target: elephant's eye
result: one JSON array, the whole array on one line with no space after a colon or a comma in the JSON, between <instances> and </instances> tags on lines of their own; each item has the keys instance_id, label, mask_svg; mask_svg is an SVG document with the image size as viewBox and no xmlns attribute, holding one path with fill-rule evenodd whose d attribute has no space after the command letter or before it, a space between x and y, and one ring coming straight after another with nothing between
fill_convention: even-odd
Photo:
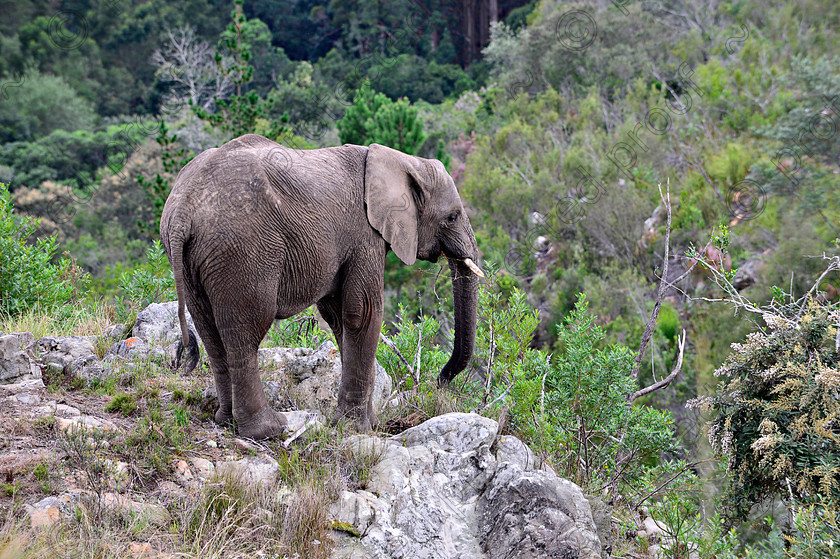
<instances>
[{"instance_id":1,"label":"elephant's eye","mask_svg":"<svg viewBox=\"0 0 840 559\"><path fill-rule=\"evenodd\" d=\"M448 216L447 221L450 224L454 224L457 220L459 215L458 212L454 212Z\"/></svg>"}]
</instances>

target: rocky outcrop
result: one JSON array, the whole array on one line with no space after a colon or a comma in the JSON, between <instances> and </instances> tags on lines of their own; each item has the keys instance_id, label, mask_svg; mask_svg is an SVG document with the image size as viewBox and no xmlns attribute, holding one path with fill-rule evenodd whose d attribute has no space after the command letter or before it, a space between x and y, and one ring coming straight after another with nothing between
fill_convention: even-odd
<instances>
[{"instance_id":1,"label":"rocky outcrop","mask_svg":"<svg viewBox=\"0 0 840 559\"><path fill-rule=\"evenodd\" d=\"M132 331L133 336L144 340L149 343L165 347L176 342L181 339L181 331L178 316L178 301L162 303L153 303L138 314ZM188 311L186 311L186 317L189 328L197 335L193 320Z\"/></svg>"},{"instance_id":2,"label":"rocky outcrop","mask_svg":"<svg viewBox=\"0 0 840 559\"><path fill-rule=\"evenodd\" d=\"M576 485L558 477L548 468L540 469L531 451L515 437L499 435L497 422L472 414L452 413L436 417L399 435L386 439L359 435L347 440L355 452L374 453L381 456L365 489L344 492L330 510L335 525L347 528L338 540L334 558L467 558L476 559L517 558L600 559L602 548L587 500Z\"/></svg>"},{"instance_id":3,"label":"rocky outcrop","mask_svg":"<svg viewBox=\"0 0 840 559\"><path fill-rule=\"evenodd\" d=\"M278 380L264 380L263 385L268 403L276 409L287 409L291 408L327 411L334 408L336 404L342 369L340 357L334 344L328 340L315 350L304 348L280 348L260 349L259 354L260 368L280 369L262 376ZM379 410L384 406L392 390L392 382L390 377L381 365L375 363L376 370L373 401L374 409ZM214 410L219 406L215 386L211 386L205 391L203 407L209 410Z\"/></svg>"},{"instance_id":4,"label":"rocky outcrop","mask_svg":"<svg viewBox=\"0 0 840 559\"><path fill-rule=\"evenodd\" d=\"M78 336L56 337L49 336L38 339L35 343L35 350L40 362L46 367L58 373L67 373L71 371L74 363L78 360L93 355L95 358L95 348L89 339Z\"/></svg>"},{"instance_id":5,"label":"rocky outcrop","mask_svg":"<svg viewBox=\"0 0 840 559\"><path fill-rule=\"evenodd\" d=\"M34 341L32 334L26 332L16 334L0 335L0 384L8 384L41 379L41 371L34 361L31 349Z\"/></svg>"}]
</instances>

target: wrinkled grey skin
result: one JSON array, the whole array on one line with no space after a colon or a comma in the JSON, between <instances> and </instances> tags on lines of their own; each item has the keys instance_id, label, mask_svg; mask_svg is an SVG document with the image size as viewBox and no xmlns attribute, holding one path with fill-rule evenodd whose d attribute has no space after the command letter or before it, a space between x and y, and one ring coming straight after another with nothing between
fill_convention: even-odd
<instances>
[{"instance_id":1,"label":"wrinkled grey skin","mask_svg":"<svg viewBox=\"0 0 840 559\"><path fill-rule=\"evenodd\" d=\"M214 418L222 425L234 419L241 435L258 439L278 436L284 429L283 417L267 406L257 365L257 348L274 320L290 317L315 304L335 334L342 360L342 376L338 398L338 415L351 417L359 430L367 430L377 423L372 406L375 355L383 316L383 278L386 253L390 247L406 265L421 259L436 262L442 253L449 258L455 298L455 341L452 355L438 379L446 384L468 365L474 347L478 280L460 259L479 260L476 241L454 183L439 161L410 156L380 145L291 150L258 135L246 135L198 155L179 174L161 215L161 238L172 265L177 290L184 347L191 344L184 316L184 303L189 308L210 360L221 404Z\"/></svg>"}]
</instances>

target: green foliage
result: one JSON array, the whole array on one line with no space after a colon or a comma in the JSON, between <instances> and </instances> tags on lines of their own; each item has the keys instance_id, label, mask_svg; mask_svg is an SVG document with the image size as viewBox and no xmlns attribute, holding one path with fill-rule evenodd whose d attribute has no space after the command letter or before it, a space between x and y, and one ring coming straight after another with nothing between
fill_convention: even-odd
<instances>
[{"instance_id":1,"label":"green foliage","mask_svg":"<svg viewBox=\"0 0 840 559\"><path fill-rule=\"evenodd\" d=\"M161 154L163 173L156 173L154 179L149 179L141 174L137 176L137 181L152 202L152 206L154 211L152 223L147 224L140 223L141 228L151 231L159 236L160 220L164 206L172 187L171 179L195 156L179 143L177 134L170 134L170 130L165 121L161 119L156 140L162 149Z\"/></svg>"},{"instance_id":2,"label":"green foliage","mask_svg":"<svg viewBox=\"0 0 840 559\"><path fill-rule=\"evenodd\" d=\"M521 386L518 381L513 392L516 403L511 414L518 428L542 450L550 453L565 475L586 487L600 487L621 482L631 485L637 482L649 460L656 461L660 454L674 449L672 420L669 412L628 404L627 399L637 388L630 376L635 356L625 347L615 345L599 349L604 333L589 313L586 297L581 295L574 309L558 332L562 352L546 360L542 366L523 369Z\"/></svg>"},{"instance_id":3,"label":"green foliage","mask_svg":"<svg viewBox=\"0 0 840 559\"><path fill-rule=\"evenodd\" d=\"M15 216L10 194L6 185L0 184L0 254L4 255L0 263L0 314L15 316L32 309L48 312L66 303L73 298L75 290L86 282L86 276L78 271L71 260L63 259L56 264L52 259L58 251L58 242L55 236L44 237L31 244L26 242L36 231L38 219Z\"/></svg>"},{"instance_id":4,"label":"green foliage","mask_svg":"<svg viewBox=\"0 0 840 559\"><path fill-rule=\"evenodd\" d=\"M252 58L251 45L248 39L249 30L264 24L248 20L243 11L243 0L234 0L234 9L231 13L231 22L221 36L215 58L223 76L232 82L235 92L227 99L215 98L215 112L210 112L199 106L192 106L195 115L221 131L225 140L256 132L260 120L267 118L270 106L255 90L246 91L247 85L253 80L254 68L250 62ZM286 128L278 122L264 134L270 137L280 136Z\"/></svg>"},{"instance_id":5,"label":"green foliage","mask_svg":"<svg viewBox=\"0 0 840 559\"><path fill-rule=\"evenodd\" d=\"M130 273L124 273L120 279L120 288L121 294L117 298L117 318L124 322L153 302L159 302L170 301L176 298L173 272L160 241L154 241L148 249L146 255L146 261Z\"/></svg>"},{"instance_id":6,"label":"green foliage","mask_svg":"<svg viewBox=\"0 0 840 559\"><path fill-rule=\"evenodd\" d=\"M715 374L725 378L711 399L702 403L715 411L709 434L714 447L727 461L731 479L725 493L726 512L734 518L744 519L754 506L776 496L798 503L812 504L821 500L829 507L836 507L840 499L840 442L837 435L836 418L840 412L840 403L836 395L840 382L837 370L840 357L836 349L836 306L811 303L802 314L765 314L766 329L749 334L745 343L733 345L733 353Z\"/></svg>"},{"instance_id":7,"label":"green foliage","mask_svg":"<svg viewBox=\"0 0 840 559\"><path fill-rule=\"evenodd\" d=\"M680 319L678 311L670 304L666 302L661 305L659 316L657 318L657 327L662 335L668 340L673 343L676 339L677 335L680 330Z\"/></svg>"},{"instance_id":8,"label":"green foliage","mask_svg":"<svg viewBox=\"0 0 840 559\"><path fill-rule=\"evenodd\" d=\"M146 482L153 477L165 475L169 472L174 454L183 452L188 444L189 440L183 423L174 412L168 413L161 409L157 402L151 400L148 412L138 420L137 424L115 446L115 451L124 456L127 461L135 466L134 470L142 482Z\"/></svg>"},{"instance_id":9,"label":"green foliage","mask_svg":"<svg viewBox=\"0 0 840 559\"><path fill-rule=\"evenodd\" d=\"M840 511L829 502L824 504L793 507L793 521L795 530L792 535L783 535L790 546L784 550L786 557L790 559L835 559L840 558Z\"/></svg>"},{"instance_id":10,"label":"green foliage","mask_svg":"<svg viewBox=\"0 0 840 559\"><path fill-rule=\"evenodd\" d=\"M123 393L118 394L105 406L104 411L111 413L118 412L125 416L130 416L137 408L137 404L134 395Z\"/></svg>"},{"instance_id":11,"label":"green foliage","mask_svg":"<svg viewBox=\"0 0 840 559\"><path fill-rule=\"evenodd\" d=\"M341 142L368 145L372 143L379 143L412 155L417 154L426 137L424 132L422 119L418 116L418 110L404 98L394 102L382 93L374 93L366 80L357 92L352 106L348 108L343 119L337 122Z\"/></svg>"},{"instance_id":12,"label":"green foliage","mask_svg":"<svg viewBox=\"0 0 840 559\"><path fill-rule=\"evenodd\" d=\"M38 72L33 70L23 75L21 86L8 89L9 97L0 103L0 142L35 139L58 129L69 131L82 130L91 130L96 121L96 115L90 103L79 96L73 88L61 77Z\"/></svg>"},{"instance_id":13,"label":"green foliage","mask_svg":"<svg viewBox=\"0 0 840 559\"><path fill-rule=\"evenodd\" d=\"M411 315L401 303L397 310L392 332L388 324L383 322L383 334L387 335L397 349L399 355L387 346L380 343L377 348L377 360L392 376L396 386L399 382L406 390L428 390L430 384L434 383L437 374L445 364L449 357L437 343L441 327L440 322L433 317L421 314L418 321L411 320ZM409 370L398 355L403 356L408 362Z\"/></svg>"},{"instance_id":14,"label":"green foliage","mask_svg":"<svg viewBox=\"0 0 840 559\"><path fill-rule=\"evenodd\" d=\"M331 331L324 331L318 324L314 306L293 317L275 321L261 344L264 347L283 347L294 348L298 347L317 348L325 341L333 336Z\"/></svg>"},{"instance_id":15,"label":"green foliage","mask_svg":"<svg viewBox=\"0 0 840 559\"><path fill-rule=\"evenodd\" d=\"M56 130L44 136L28 141L16 141L0 145L0 166L8 167L8 175L0 178L9 181L13 191L22 186L36 188L44 181L50 180L69 185L77 189L86 190L98 182L100 169L106 167L113 173L119 172L129 155L144 139L144 126L113 125L104 130L91 131L83 130ZM84 200L89 196L80 195Z\"/></svg>"}]
</instances>

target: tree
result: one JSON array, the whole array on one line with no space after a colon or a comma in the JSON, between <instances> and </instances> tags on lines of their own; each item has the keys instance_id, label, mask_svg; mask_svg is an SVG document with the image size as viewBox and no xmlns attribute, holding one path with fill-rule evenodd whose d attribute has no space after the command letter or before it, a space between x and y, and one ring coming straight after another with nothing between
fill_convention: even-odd
<instances>
[{"instance_id":1,"label":"tree","mask_svg":"<svg viewBox=\"0 0 840 559\"><path fill-rule=\"evenodd\" d=\"M337 123L341 142L368 145L372 143L379 143L409 154L415 155L427 137L423 131L423 123L416 109L404 98L394 102L382 93L374 94L368 82L364 82L355 97L353 105L347 109L344 118Z\"/></svg>"}]
</instances>

